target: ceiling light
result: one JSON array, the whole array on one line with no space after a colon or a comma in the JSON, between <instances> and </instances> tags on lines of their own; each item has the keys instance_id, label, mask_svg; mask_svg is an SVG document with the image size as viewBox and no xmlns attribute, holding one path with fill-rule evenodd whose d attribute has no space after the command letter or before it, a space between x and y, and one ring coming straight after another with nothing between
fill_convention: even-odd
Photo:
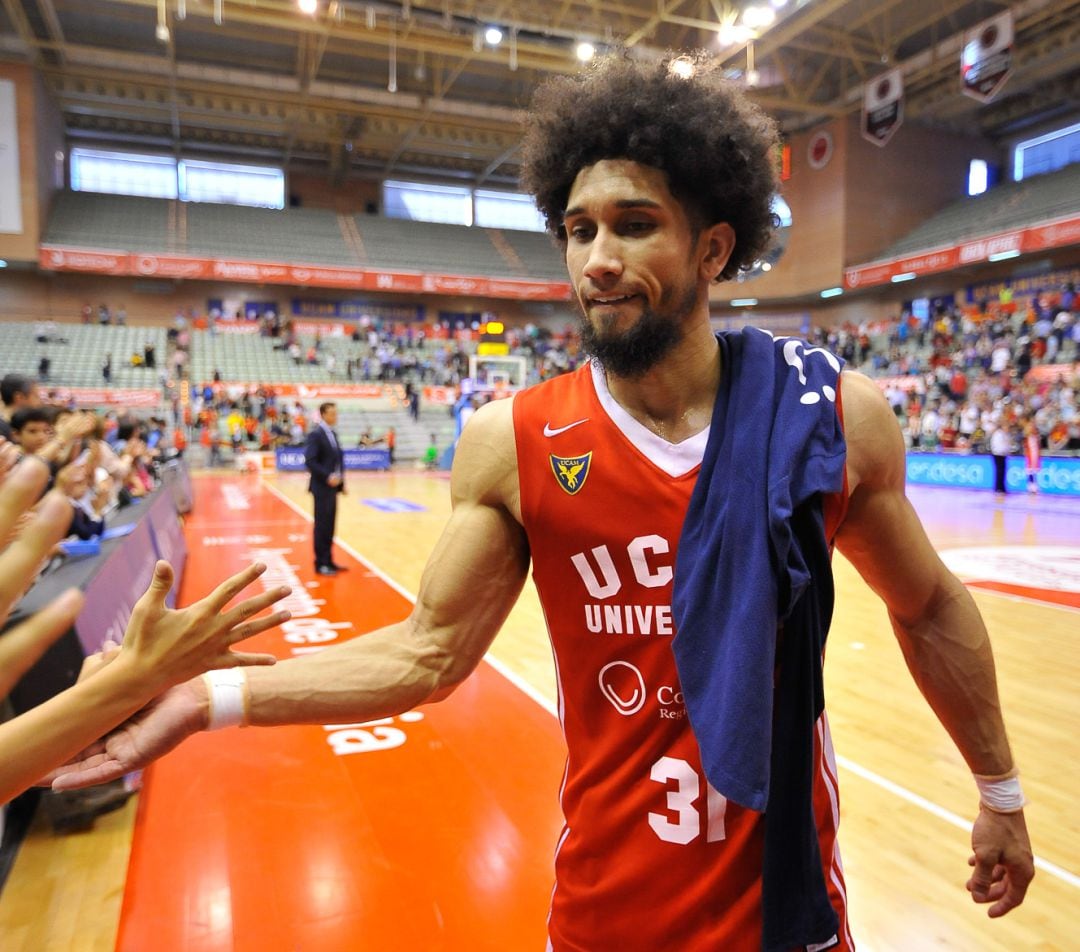
<instances>
[{"instance_id":1,"label":"ceiling light","mask_svg":"<svg viewBox=\"0 0 1080 952\"><path fill-rule=\"evenodd\" d=\"M0 268L6 268L8 264L6 260L2 259L0 259Z\"/></svg>"},{"instance_id":2,"label":"ceiling light","mask_svg":"<svg viewBox=\"0 0 1080 952\"><path fill-rule=\"evenodd\" d=\"M314 15L317 10L317 0L298 0L298 7L301 13L308 15Z\"/></svg>"},{"instance_id":3,"label":"ceiling light","mask_svg":"<svg viewBox=\"0 0 1080 952\"><path fill-rule=\"evenodd\" d=\"M582 62L588 62L596 55L596 49L594 45L587 41L581 41L576 48L576 55L578 60Z\"/></svg>"},{"instance_id":4,"label":"ceiling light","mask_svg":"<svg viewBox=\"0 0 1080 952\"><path fill-rule=\"evenodd\" d=\"M745 9L742 15L742 21L750 30L758 30L769 26L775 21L776 15L774 10L769 7L750 6Z\"/></svg>"},{"instance_id":5,"label":"ceiling light","mask_svg":"<svg viewBox=\"0 0 1080 952\"><path fill-rule=\"evenodd\" d=\"M765 261L761 263L760 267L763 272L768 272L772 270L772 265L769 261Z\"/></svg>"},{"instance_id":6,"label":"ceiling light","mask_svg":"<svg viewBox=\"0 0 1080 952\"><path fill-rule=\"evenodd\" d=\"M689 79L695 74L695 68L691 59L685 56L681 56L671 61L669 68L669 72L676 77L683 79Z\"/></svg>"},{"instance_id":7,"label":"ceiling light","mask_svg":"<svg viewBox=\"0 0 1080 952\"><path fill-rule=\"evenodd\" d=\"M988 262L996 262L1013 258L1020 256L1021 251L1017 249L1016 249L990 254L987 259Z\"/></svg>"},{"instance_id":8,"label":"ceiling light","mask_svg":"<svg viewBox=\"0 0 1080 952\"><path fill-rule=\"evenodd\" d=\"M732 307L750 307L755 305L758 303L758 299L754 298L740 298L738 299L733 299L730 303Z\"/></svg>"},{"instance_id":9,"label":"ceiling light","mask_svg":"<svg viewBox=\"0 0 1080 952\"><path fill-rule=\"evenodd\" d=\"M820 298L826 299L842 295L843 293L843 288L839 287L831 287L820 292Z\"/></svg>"},{"instance_id":10,"label":"ceiling light","mask_svg":"<svg viewBox=\"0 0 1080 952\"><path fill-rule=\"evenodd\" d=\"M889 279L893 283L900 283L912 280L914 280L917 276L916 272L906 272L894 275Z\"/></svg>"},{"instance_id":11,"label":"ceiling light","mask_svg":"<svg viewBox=\"0 0 1080 952\"><path fill-rule=\"evenodd\" d=\"M497 46L502 42L503 36L502 30L494 26L490 26L485 29L484 38L486 43L492 46Z\"/></svg>"},{"instance_id":12,"label":"ceiling light","mask_svg":"<svg viewBox=\"0 0 1080 952\"><path fill-rule=\"evenodd\" d=\"M725 47L742 44L748 41L751 36L751 30L744 24L723 23L717 33L718 42L720 46Z\"/></svg>"}]
</instances>

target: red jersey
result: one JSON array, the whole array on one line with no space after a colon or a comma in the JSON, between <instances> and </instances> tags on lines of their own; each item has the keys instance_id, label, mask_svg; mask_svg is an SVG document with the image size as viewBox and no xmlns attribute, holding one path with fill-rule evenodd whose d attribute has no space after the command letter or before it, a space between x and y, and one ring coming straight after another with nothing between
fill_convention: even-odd
<instances>
[{"instance_id":1,"label":"red jersey","mask_svg":"<svg viewBox=\"0 0 1080 952\"><path fill-rule=\"evenodd\" d=\"M560 797L566 823L557 848L549 933L553 952L616 950L623 952L758 952L762 942L761 884L764 830L763 815L726 801L705 781L697 744L688 722L671 647L674 631L670 604L677 544L708 436L708 430L677 445L669 444L634 420L608 393L602 372L589 365L515 395L514 418L523 523L530 543L534 574L552 642L558 681L558 709L569 753ZM824 714L816 729L814 805L826 883L842 925L835 943L820 947L850 950L843 876L835 841L838 818L837 776ZM835 531L843 500L836 496L827 507L829 537Z\"/></svg>"}]
</instances>

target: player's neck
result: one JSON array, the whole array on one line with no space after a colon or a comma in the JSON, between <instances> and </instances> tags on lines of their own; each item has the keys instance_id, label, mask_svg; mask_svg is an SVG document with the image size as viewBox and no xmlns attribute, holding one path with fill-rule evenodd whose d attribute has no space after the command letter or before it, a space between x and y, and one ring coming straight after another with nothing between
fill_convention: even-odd
<instances>
[{"instance_id":1,"label":"player's neck","mask_svg":"<svg viewBox=\"0 0 1080 952\"><path fill-rule=\"evenodd\" d=\"M608 373L605 377L610 394L634 418L669 443L680 443L705 429L711 422L713 408L719 387L721 370L719 346L708 322L697 322L678 345L655 367L640 377L624 378Z\"/></svg>"}]
</instances>

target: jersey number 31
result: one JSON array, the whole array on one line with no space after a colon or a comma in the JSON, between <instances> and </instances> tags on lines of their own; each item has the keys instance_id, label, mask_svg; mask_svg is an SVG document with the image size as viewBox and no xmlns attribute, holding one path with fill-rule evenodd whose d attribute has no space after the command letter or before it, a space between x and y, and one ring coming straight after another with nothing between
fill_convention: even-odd
<instances>
[{"instance_id":1,"label":"jersey number 31","mask_svg":"<svg viewBox=\"0 0 1080 952\"><path fill-rule=\"evenodd\" d=\"M727 800L719 793L685 760L664 756L652 766L650 779L668 787L666 798L667 814L652 812L648 814L649 825L660 839L667 842L685 845L693 841L700 835L702 819L698 804L703 780L707 791L705 812L706 842L717 842L725 839L725 817ZM673 780L677 785L675 789L669 789ZM671 815L678 816L674 822Z\"/></svg>"}]
</instances>

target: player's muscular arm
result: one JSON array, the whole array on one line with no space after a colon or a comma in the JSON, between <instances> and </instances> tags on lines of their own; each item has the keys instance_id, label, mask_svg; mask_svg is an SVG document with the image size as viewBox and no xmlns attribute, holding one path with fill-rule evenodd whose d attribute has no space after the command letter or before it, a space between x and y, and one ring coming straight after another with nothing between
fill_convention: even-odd
<instances>
[{"instance_id":1,"label":"player's muscular arm","mask_svg":"<svg viewBox=\"0 0 1080 952\"><path fill-rule=\"evenodd\" d=\"M461 436L452 475L453 513L423 572L417 603L407 620L318 653L277 665L278 677L264 678L249 670L252 725L360 721L393 714L448 695L478 664L514 604L525 582L529 559L527 541L518 516L516 456L510 399L489 404L475 414Z\"/></svg>"},{"instance_id":2,"label":"player's muscular arm","mask_svg":"<svg viewBox=\"0 0 1080 952\"><path fill-rule=\"evenodd\" d=\"M998 700L994 663L987 634L975 604L962 584L942 565L904 493L905 451L895 419L875 384L858 374L844 373L843 392L851 493L849 509L836 543L887 606L894 630L913 678L974 773L989 776L1006 774L1014 767ZM1021 904L1034 874L1033 856L1022 810L1004 815L982 807L972 829L972 874L966 885L975 902L988 905L988 916L1000 917Z\"/></svg>"},{"instance_id":3,"label":"player's muscular arm","mask_svg":"<svg viewBox=\"0 0 1080 952\"><path fill-rule=\"evenodd\" d=\"M970 594L938 558L904 492L905 452L901 434L891 411L874 382L855 373L843 374L843 398L851 493L849 510L837 538L838 547L885 603L907 664L919 687L975 774L996 775L1009 771L1013 764L1000 710L993 657L985 628Z\"/></svg>"}]
</instances>

